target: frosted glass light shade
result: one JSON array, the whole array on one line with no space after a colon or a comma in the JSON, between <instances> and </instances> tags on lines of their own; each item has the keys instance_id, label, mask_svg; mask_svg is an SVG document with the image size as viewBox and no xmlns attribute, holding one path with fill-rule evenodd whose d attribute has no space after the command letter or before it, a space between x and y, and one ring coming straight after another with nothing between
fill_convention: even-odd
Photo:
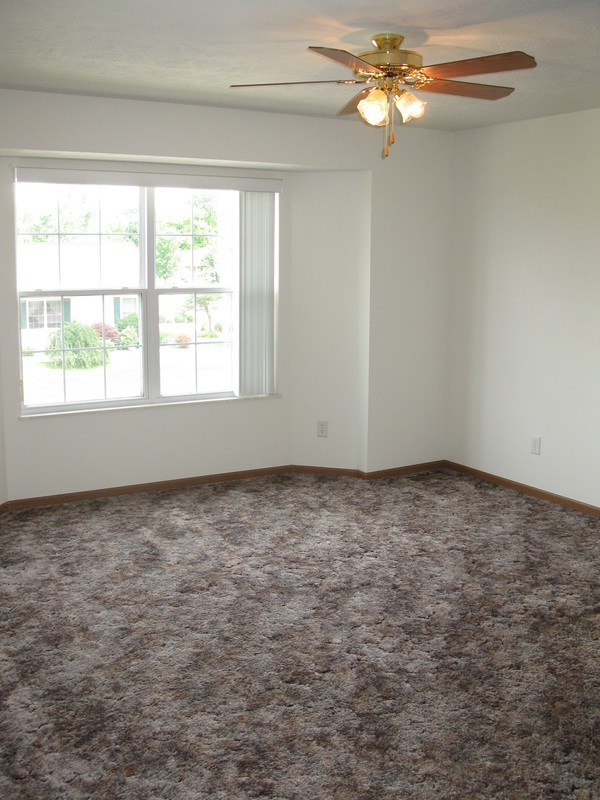
<instances>
[{"instance_id":1,"label":"frosted glass light shade","mask_svg":"<svg viewBox=\"0 0 600 800\"><path fill-rule=\"evenodd\" d=\"M373 126L382 126L386 124L388 113L388 99L386 93L379 89L373 89L366 97L358 103L357 109L364 121Z\"/></svg>"},{"instance_id":2,"label":"frosted glass light shade","mask_svg":"<svg viewBox=\"0 0 600 800\"><path fill-rule=\"evenodd\" d=\"M411 93L404 90L395 98L396 105L402 116L403 124L413 118L418 118L422 116L424 112L426 103L421 101Z\"/></svg>"}]
</instances>

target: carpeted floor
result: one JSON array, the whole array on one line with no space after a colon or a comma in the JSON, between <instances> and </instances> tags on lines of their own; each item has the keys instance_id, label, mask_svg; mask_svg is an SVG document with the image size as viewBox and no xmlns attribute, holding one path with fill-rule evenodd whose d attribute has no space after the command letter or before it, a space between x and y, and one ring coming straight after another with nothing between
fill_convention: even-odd
<instances>
[{"instance_id":1,"label":"carpeted floor","mask_svg":"<svg viewBox=\"0 0 600 800\"><path fill-rule=\"evenodd\" d=\"M4 798L119 798L333 800L600 798L600 521L459 475L438 473L419 480L404 478L366 482L359 479L288 475L9 513L1 517L1 651L0 797Z\"/></svg>"}]
</instances>

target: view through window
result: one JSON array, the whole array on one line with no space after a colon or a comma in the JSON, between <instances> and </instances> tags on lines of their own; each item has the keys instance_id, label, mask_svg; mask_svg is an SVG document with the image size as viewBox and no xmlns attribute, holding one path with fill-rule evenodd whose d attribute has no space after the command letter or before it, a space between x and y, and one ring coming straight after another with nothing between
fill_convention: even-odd
<instances>
[{"instance_id":1,"label":"view through window","mask_svg":"<svg viewBox=\"0 0 600 800\"><path fill-rule=\"evenodd\" d=\"M17 268L21 333L22 394L24 411L114 405L248 394L266 394L274 392L274 303L276 199L275 192L181 186L144 186L67 182L39 181L36 170L16 182Z\"/></svg>"}]
</instances>

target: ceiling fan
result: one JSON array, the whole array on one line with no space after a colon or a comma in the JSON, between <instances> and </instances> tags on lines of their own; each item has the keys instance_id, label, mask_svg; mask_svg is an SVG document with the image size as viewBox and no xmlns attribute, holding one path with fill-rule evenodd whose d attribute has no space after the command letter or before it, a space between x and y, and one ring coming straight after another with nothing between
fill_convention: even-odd
<instances>
[{"instance_id":1,"label":"ceiling fan","mask_svg":"<svg viewBox=\"0 0 600 800\"><path fill-rule=\"evenodd\" d=\"M340 84L364 84L364 88L338 111L338 116L358 112L369 125L386 127L386 142L383 155L388 156L388 145L394 142L394 106L399 110L403 123L423 115L425 103L403 87L408 87L414 91L436 93L490 100L500 99L515 91L509 87L450 80L454 78L532 68L536 66L535 58L520 51L515 51L426 66L420 53L400 48L405 38L393 32L374 35L372 42L375 50L354 55L342 49L312 46L308 49L353 70L355 77L350 79L251 84L234 84L231 88L335 83Z\"/></svg>"}]
</instances>

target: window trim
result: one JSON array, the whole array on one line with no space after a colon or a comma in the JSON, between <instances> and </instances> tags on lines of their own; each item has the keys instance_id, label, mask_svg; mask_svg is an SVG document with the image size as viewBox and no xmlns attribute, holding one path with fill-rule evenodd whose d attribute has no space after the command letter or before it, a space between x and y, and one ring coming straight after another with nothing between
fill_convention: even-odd
<instances>
[{"instance_id":1,"label":"window trim","mask_svg":"<svg viewBox=\"0 0 600 800\"><path fill-rule=\"evenodd\" d=\"M66 298L77 296L109 296L138 295L140 299L140 340L142 347L142 394L136 397L68 403L64 402L41 405L25 405L23 399L23 375L21 371L21 416L37 416L86 411L213 401L219 399L241 399L277 395L275 380L275 322L277 317L278 231L276 226L271 232L272 242L271 289L266 306L271 347L270 360L264 382L264 391L244 391L242 333L238 330L238 340L233 348L237 364L238 385L232 391L177 395L161 395L159 384L160 357L158 311L158 299L161 294L200 294L204 291L213 294L231 292L233 287L158 288L154 286L154 270L147 268L148 256L140 245L140 286L95 288L71 290L17 291L19 306L22 300L60 297L64 303ZM86 165L81 169L79 165L25 164L14 167L14 183L29 182L137 186L151 193L153 187L205 189L228 189L240 192L240 214L245 193L261 193L273 198L273 223L278 226L278 196L282 190L283 178L212 174L187 169L180 171L169 164L164 171L155 170L158 165L128 165L122 170L119 165ZM154 248L153 203L150 210L146 206L146 192L140 190L140 244L145 241L146 249ZM24 368L21 337L19 343L20 369ZM242 295L242 278L240 274L238 294ZM240 310L238 329L242 323L242 314ZM242 237L240 233L240 250L242 250ZM243 257L240 251L240 270Z\"/></svg>"}]
</instances>

